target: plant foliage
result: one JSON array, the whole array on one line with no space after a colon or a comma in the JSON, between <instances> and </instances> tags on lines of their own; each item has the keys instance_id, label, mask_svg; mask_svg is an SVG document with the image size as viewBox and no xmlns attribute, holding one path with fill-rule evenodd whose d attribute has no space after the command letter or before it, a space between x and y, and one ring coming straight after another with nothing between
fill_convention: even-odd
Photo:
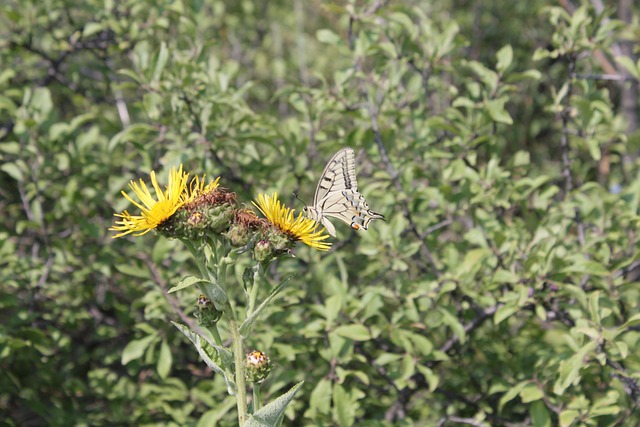
<instances>
[{"instance_id":1,"label":"plant foliage","mask_svg":"<svg viewBox=\"0 0 640 427\"><path fill-rule=\"evenodd\" d=\"M183 245L150 233L144 238L112 239L113 213L128 208L120 193L129 181L157 170L162 177L177 165L216 178L247 204L261 193L279 192L295 207L294 191L309 202L326 160L345 144L356 149L360 189L373 210L386 216L361 233L338 224L338 238L328 254L300 246L272 266L260 300L268 297L279 283L289 283L268 308L249 322L251 337L245 345L267 352L275 367L261 389L267 403L245 425L283 420L283 425L393 426L520 425L546 426L633 425L640 424L640 243L640 135L638 131L639 9L633 2L620 2L613 8L566 2L347 1L333 2L276 1L120 2L48 0L44 2L7 0L0 5L0 275L0 413L3 425L237 425L234 402L212 356L223 354L180 325L193 323L194 280L197 269ZM250 265L240 260L229 268L229 297L235 305L245 305L243 273ZM208 362L192 348L196 340Z\"/></svg>"}]
</instances>

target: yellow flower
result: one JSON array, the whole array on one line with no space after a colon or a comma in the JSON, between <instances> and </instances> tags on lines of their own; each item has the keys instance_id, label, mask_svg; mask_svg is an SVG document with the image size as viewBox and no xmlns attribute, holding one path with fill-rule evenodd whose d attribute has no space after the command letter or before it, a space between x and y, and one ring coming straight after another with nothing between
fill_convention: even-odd
<instances>
[{"instance_id":1,"label":"yellow flower","mask_svg":"<svg viewBox=\"0 0 640 427\"><path fill-rule=\"evenodd\" d=\"M258 203L252 202L268 220L280 230L290 236L295 240L298 240L311 247L319 250L328 251L332 243L322 242L330 236L324 233L325 228L318 230L318 223L311 219L304 217L302 213L294 218L294 210L286 207L277 199L277 192L270 196L262 194L258 196Z\"/></svg>"},{"instance_id":2,"label":"yellow flower","mask_svg":"<svg viewBox=\"0 0 640 427\"><path fill-rule=\"evenodd\" d=\"M188 189L186 192L186 201L192 200L203 194L210 193L214 191L218 188L220 177L216 178L217 179L211 181L209 184L205 185L205 175L203 174L201 179L196 175L191 181Z\"/></svg>"},{"instance_id":3,"label":"yellow flower","mask_svg":"<svg viewBox=\"0 0 640 427\"><path fill-rule=\"evenodd\" d=\"M126 192L122 191L123 196L141 210L141 215L132 215L126 210L114 216L121 218L109 230L122 232L112 237L116 238L136 232L135 236L143 235L154 229L168 219L186 202L188 194L186 190L189 174L183 171L182 164L178 170L172 167L169 177L169 183L163 192L158 184L154 170L150 174L151 182L155 190L157 200L152 195L142 179L137 185L133 180L128 184L140 201L140 203L133 200Z\"/></svg>"}]
</instances>

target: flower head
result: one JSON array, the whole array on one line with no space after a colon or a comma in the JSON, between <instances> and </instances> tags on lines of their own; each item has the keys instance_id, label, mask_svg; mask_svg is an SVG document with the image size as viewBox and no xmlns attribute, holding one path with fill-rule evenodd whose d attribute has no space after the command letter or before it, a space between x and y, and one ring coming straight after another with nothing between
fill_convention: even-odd
<instances>
[{"instance_id":1,"label":"flower head","mask_svg":"<svg viewBox=\"0 0 640 427\"><path fill-rule=\"evenodd\" d=\"M140 201L140 204L122 190L123 196L141 210L140 215L132 215L126 210L114 216L121 218L109 230L122 232L112 237L117 238L132 233L136 236L143 235L156 228L172 216L186 201L186 190L189 173L183 172L182 164L179 169L172 168L169 175L169 181L164 191L159 187L154 170L150 174L151 182L156 194L155 199L151 194L148 187L142 179L137 183L130 181L129 186Z\"/></svg>"},{"instance_id":2,"label":"flower head","mask_svg":"<svg viewBox=\"0 0 640 427\"><path fill-rule=\"evenodd\" d=\"M246 379L252 382L261 383L269 374L272 366L271 365L269 357L263 352L258 350L254 350L246 355L245 364L245 375Z\"/></svg>"},{"instance_id":3,"label":"flower head","mask_svg":"<svg viewBox=\"0 0 640 427\"><path fill-rule=\"evenodd\" d=\"M289 236L296 241L300 241L313 248L325 251L329 250L331 243L324 242L330 235L324 234L325 228L318 229L317 221L304 217L301 212L297 217L294 217L294 210L283 205L277 198L277 192L271 196L261 194L258 197L257 203L253 202L263 215L278 229Z\"/></svg>"},{"instance_id":4,"label":"flower head","mask_svg":"<svg viewBox=\"0 0 640 427\"><path fill-rule=\"evenodd\" d=\"M190 182L186 197L187 201L192 200L204 194L212 193L218 188L220 177L213 180L208 184L205 184L205 175L203 174L201 178L196 175Z\"/></svg>"}]
</instances>

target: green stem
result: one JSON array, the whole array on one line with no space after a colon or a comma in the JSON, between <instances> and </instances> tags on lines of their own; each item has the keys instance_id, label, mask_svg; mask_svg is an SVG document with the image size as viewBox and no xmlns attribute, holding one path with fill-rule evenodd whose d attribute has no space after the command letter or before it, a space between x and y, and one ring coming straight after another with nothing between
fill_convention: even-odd
<instances>
[{"instance_id":1,"label":"green stem","mask_svg":"<svg viewBox=\"0 0 640 427\"><path fill-rule=\"evenodd\" d=\"M247 313L248 318L254 311L258 293L260 278L260 264L255 264L254 271L252 283L250 293L249 303Z\"/></svg>"},{"instance_id":2,"label":"green stem","mask_svg":"<svg viewBox=\"0 0 640 427\"><path fill-rule=\"evenodd\" d=\"M212 325L208 328L212 335L216 344L221 347L225 347L217 327L217 325L213 324L215 325Z\"/></svg>"},{"instance_id":3,"label":"green stem","mask_svg":"<svg viewBox=\"0 0 640 427\"><path fill-rule=\"evenodd\" d=\"M230 304L228 304L227 307L230 331L232 339L232 348L234 356L235 368L236 395L239 426L243 426L247 418L247 407L246 388L244 362L245 357L242 337Z\"/></svg>"},{"instance_id":4,"label":"green stem","mask_svg":"<svg viewBox=\"0 0 640 427\"><path fill-rule=\"evenodd\" d=\"M258 383L254 383L253 392L253 404L254 408L253 409L253 413L254 413L260 409L261 405L260 397L261 385Z\"/></svg>"},{"instance_id":5,"label":"green stem","mask_svg":"<svg viewBox=\"0 0 640 427\"><path fill-rule=\"evenodd\" d=\"M196 249L192 242L189 241L185 239L186 240L181 240L185 245L191 253L201 275L204 278L208 277L207 270L204 264L204 263L201 262L201 258L198 254Z\"/></svg>"}]
</instances>

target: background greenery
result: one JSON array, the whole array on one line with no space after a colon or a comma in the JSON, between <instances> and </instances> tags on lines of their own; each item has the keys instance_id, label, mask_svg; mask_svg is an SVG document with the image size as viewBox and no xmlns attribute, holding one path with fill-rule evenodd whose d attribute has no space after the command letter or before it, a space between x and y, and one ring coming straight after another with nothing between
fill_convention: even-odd
<instances>
[{"instance_id":1,"label":"background greenery","mask_svg":"<svg viewBox=\"0 0 640 427\"><path fill-rule=\"evenodd\" d=\"M194 269L183 246L152 235L111 240L112 213L129 207L119 193L130 179L147 178L151 169L165 177L170 167L183 163L188 171L216 176L247 205L258 193L278 191L299 210L293 191L310 201L325 161L344 144L357 149L360 188L372 208L388 217L363 234L338 225L338 239L329 255L299 246L295 258L280 259L268 275L273 283L291 271L297 275L277 306L264 317L247 344L268 353L275 366L263 390L267 401L303 379L306 383L287 413L285 424L338 426L633 425L640 423L639 243L640 201L638 102L639 8L630 1L581 3L543 1L253 1L3 1L0 5L0 291L0 425L234 425L235 407L220 378L214 377L170 321L191 322L196 291L168 295L166 291ZM244 303L240 276L246 264L237 264L238 304Z\"/></svg>"}]
</instances>

